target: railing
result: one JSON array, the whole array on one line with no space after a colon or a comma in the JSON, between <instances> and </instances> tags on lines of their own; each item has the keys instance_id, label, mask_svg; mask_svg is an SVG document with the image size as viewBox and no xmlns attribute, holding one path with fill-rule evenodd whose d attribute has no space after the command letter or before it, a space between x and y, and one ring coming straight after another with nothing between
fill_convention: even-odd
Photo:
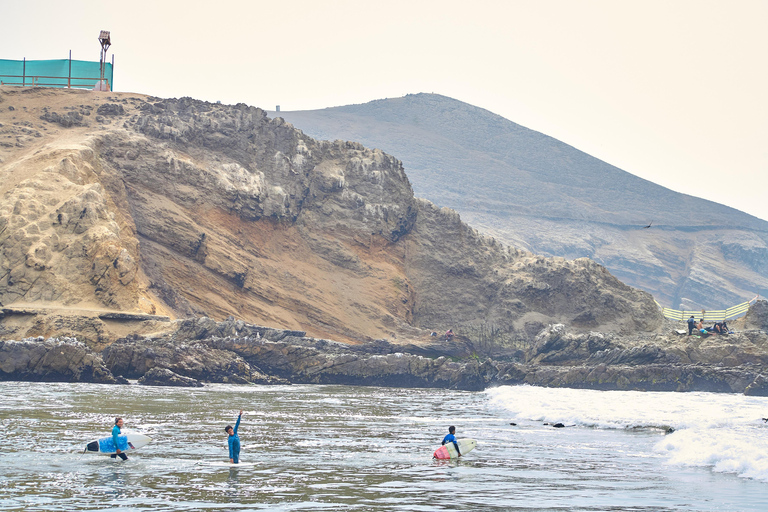
<instances>
[{"instance_id":1,"label":"railing","mask_svg":"<svg viewBox=\"0 0 768 512\"><path fill-rule=\"evenodd\" d=\"M90 88L95 87L101 79L98 77L80 77L66 76L68 77L54 76L24 75L0 75L0 85L31 86L51 87L84 88ZM66 84L59 82L41 82L40 79L63 80L67 80ZM104 82L106 83L108 90L112 90L111 84L109 79L105 77ZM73 81L86 81L89 83L73 83ZM3 80L9 78L18 80L14 80ZM18 79L21 79L20 83Z\"/></svg>"},{"instance_id":2,"label":"railing","mask_svg":"<svg viewBox=\"0 0 768 512\"><path fill-rule=\"evenodd\" d=\"M752 300L736 305L724 310L677 310L670 308L661 308L663 316L669 319L681 321L687 320L691 316L697 319L702 319L707 322L727 320L745 314L749 308L750 304L756 300L759 296L755 296Z\"/></svg>"},{"instance_id":3,"label":"railing","mask_svg":"<svg viewBox=\"0 0 768 512\"><path fill-rule=\"evenodd\" d=\"M82 88L95 88L103 90L113 90L114 55L112 64L89 61L72 60L70 51L70 58L57 60L6 60L0 59L0 85ZM102 64L104 73L103 83L101 82Z\"/></svg>"}]
</instances>

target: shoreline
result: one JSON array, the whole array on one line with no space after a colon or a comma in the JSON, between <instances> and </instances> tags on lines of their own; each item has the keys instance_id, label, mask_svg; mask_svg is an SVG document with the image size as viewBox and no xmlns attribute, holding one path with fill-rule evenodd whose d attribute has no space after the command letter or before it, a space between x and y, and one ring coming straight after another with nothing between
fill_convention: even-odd
<instances>
[{"instance_id":1,"label":"shoreline","mask_svg":"<svg viewBox=\"0 0 768 512\"><path fill-rule=\"evenodd\" d=\"M602 333L571 334L561 325L553 325L539 334L528 352L494 347L495 357L478 352L468 339L422 345L402 345L380 340L353 345L305 336L303 332L255 326L231 319L220 323L205 317L180 321L175 331L153 338L134 335L119 339L99 352L74 338L30 338L20 341L0 341L0 381L90 382L127 385L130 378L140 385L199 387L206 383L265 384L331 384L401 388L439 388L478 391L494 386L527 384L536 386L603 390L698 391L768 396L768 353L762 348L768 344L768 337L763 330L742 331L714 341L678 335L653 335L628 343L626 338Z\"/></svg>"}]
</instances>

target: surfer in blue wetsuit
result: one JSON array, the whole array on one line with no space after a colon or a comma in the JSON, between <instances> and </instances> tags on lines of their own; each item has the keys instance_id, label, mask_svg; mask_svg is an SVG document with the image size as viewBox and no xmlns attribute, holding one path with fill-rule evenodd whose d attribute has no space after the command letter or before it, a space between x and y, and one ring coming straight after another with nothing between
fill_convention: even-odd
<instances>
[{"instance_id":1,"label":"surfer in blue wetsuit","mask_svg":"<svg viewBox=\"0 0 768 512\"><path fill-rule=\"evenodd\" d=\"M239 464L240 442L239 437L237 433L243 411L240 410L235 427L228 425L224 428L228 435L229 462L233 464Z\"/></svg>"},{"instance_id":2,"label":"surfer in blue wetsuit","mask_svg":"<svg viewBox=\"0 0 768 512\"><path fill-rule=\"evenodd\" d=\"M121 434L121 430L124 424L124 422L122 418L119 417L115 419L115 424L112 430L112 437L116 450L116 454L112 454L111 457L112 458L120 457L124 461L128 459L127 455L121 451L118 447L118 436Z\"/></svg>"},{"instance_id":3,"label":"surfer in blue wetsuit","mask_svg":"<svg viewBox=\"0 0 768 512\"><path fill-rule=\"evenodd\" d=\"M461 455L455 434L455 426L450 426L448 430L449 430L449 434L445 436L442 442L442 446L449 442L453 443L460 458Z\"/></svg>"}]
</instances>

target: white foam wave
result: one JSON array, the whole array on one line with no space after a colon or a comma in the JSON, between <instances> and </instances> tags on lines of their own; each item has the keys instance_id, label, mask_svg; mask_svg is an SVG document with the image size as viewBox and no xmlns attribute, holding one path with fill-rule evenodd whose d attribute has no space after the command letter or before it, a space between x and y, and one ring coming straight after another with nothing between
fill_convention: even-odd
<instances>
[{"instance_id":1,"label":"white foam wave","mask_svg":"<svg viewBox=\"0 0 768 512\"><path fill-rule=\"evenodd\" d=\"M654 451L666 456L668 464L711 467L716 472L734 473L742 477L768 481L768 426L761 418L768 416L768 398L730 394L576 390L571 389L540 388L529 386L505 386L486 390L492 405L509 414L512 421L558 422L594 428L617 429L652 427L664 428L673 427L675 432L666 436L654 446Z\"/></svg>"},{"instance_id":2,"label":"white foam wave","mask_svg":"<svg viewBox=\"0 0 768 512\"><path fill-rule=\"evenodd\" d=\"M710 466L714 472L734 473L741 477L750 478L768 482L768 441L765 437L765 429L753 426L731 429L689 429L680 431L666 437L654 447L655 451L667 455L669 464L685 466Z\"/></svg>"},{"instance_id":3,"label":"white foam wave","mask_svg":"<svg viewBox=\"0 0 768 512\"><path fill-rule=\"evenodd\" d=\"M619 391L603 391L536 387L530 386L502 386L485 390L492 404L509 413L513 419L521 420L556 422L602 428L626 428L671 426L677 429L694 427L699 428L716 428L753 423L768 415L768 398L728 394Z\"/></svg>"}]
</instances>

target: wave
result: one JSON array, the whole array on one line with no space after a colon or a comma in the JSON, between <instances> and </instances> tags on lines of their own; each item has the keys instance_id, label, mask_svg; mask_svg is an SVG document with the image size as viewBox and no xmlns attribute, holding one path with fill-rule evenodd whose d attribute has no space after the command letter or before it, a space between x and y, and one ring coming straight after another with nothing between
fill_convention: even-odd
<instances>
[{"instance_id":1,"label":"wave","mask_svg":"<svg viewBox=\"0 0 768 512\"><path fill-rule=\"evenodd\" d=\"M720 429L688 429L666 437L654 446L654 450L666 456L668 464L684 466L699 466L710 467L713 471L723 473L732 473L744 478L750 478L768 482L768 441L765 437L766 431L760 428L741 427L730 430Z\"/></svg>"},{"instance_id":2,"label":"wave","mask_svg":"<svg viewBox=\"0 0 768 512\"><path fill-rule=\"evenodd\" d=\"M504 386L486 390L491 406L497 408L497 413L508 415L511 421L559 422L568 425L604 429L657 429L669 432L653 448L655 452L664 456L668 464L687 466L706 466L716 472L733 473L741 477L768 481L768 424L761 419L768 416L768 398L730 394L617 391L602 391L535 387L531 386Z\"/></svg>"}]
</instances>

